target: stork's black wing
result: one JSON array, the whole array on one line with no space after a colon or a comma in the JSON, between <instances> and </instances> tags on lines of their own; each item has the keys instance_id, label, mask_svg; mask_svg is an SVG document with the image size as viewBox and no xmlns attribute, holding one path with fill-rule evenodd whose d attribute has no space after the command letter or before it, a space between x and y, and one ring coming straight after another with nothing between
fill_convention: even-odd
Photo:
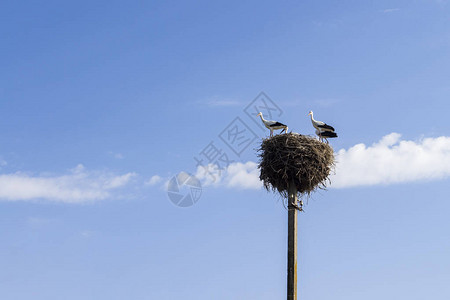
<instances>
[{"instance_id":1,"label":"stork's black wing","mask_svg":"<svg viewBox=\"0 0 450 300\"><path fill-rule=\"evenodd\" d=\"M335 132L327 131L323 131L325 132L321 132L320 134L322 137L331 138L337 137L337 134Z\"/></svg>"},{"instance_id":2,"label":"stork's black wing","mask_svg":"<svg viewBox=\"0 0 450 300\"><path fill-rule=\"evenodd\" d=\"M332 126L325 124L321 124L323 125L317 125L318 127L322 129L334 131L335 130Z\"/></svg>"},{"instance_id":3,"label":"stork's black wing","mask_svg":"<svg viewBox=\"0 0 450 300\"><path fill-rule=\"evenodd\" d=\"M275 122L275 123L270 125L270 127L287 126L279 122Z\"/></svg>"}]
</instances>

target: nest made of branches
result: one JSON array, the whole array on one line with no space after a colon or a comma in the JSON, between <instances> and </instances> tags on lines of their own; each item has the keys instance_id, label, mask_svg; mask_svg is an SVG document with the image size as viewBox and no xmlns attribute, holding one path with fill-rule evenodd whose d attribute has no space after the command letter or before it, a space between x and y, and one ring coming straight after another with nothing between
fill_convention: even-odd
<instances>
[{"instance_id":1,"label":"nest made of branches","mask_svg":"<svg viewBox=\"0 0 450 300\"><path fill-rule=\"evenodd\" d=\"M334 153L331 146L312 137L295 133L290 133L286 134L280 134L263 140L258 150L260 159L259 167L260 171L260 179L263 183L264 187L269 191L279 192L282 197L288 198L289 183L293 182L296 187L299 196L308 195L317 189L325 189L328 182L330 173L334 166Z\"/></svg>"}]
</instances>

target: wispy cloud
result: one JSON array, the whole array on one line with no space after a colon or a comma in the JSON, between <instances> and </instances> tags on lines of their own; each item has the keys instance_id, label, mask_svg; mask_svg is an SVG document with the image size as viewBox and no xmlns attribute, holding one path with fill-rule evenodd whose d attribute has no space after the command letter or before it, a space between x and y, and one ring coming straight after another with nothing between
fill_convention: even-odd
<instances>
[{"instance_id":1,"label":"wispy cloud","mask_svg":"<svg viewBox=\"0 0 450 300\"><path fill-rule=\"evenodd\" d=\"M107 153L112 157L116 159L124 159L124 155L120 153L117 153L110 151Z\"/></svg>"},{"instance_id":2,"label":"wispy cloud","mask_svg":"<svg viewBox=\"0 0 450 300\"><path fill-rule=\"evenodd\" d=\"M339 99L330 98L326 98L324 99L319 99L314 101L316 105L320 106L321 107L327 108L332 107L341 102Z\"/></svg>"},{"instance_id":3,"label":"wispy cloud","mask_svg":"<svg viewBox=\"0 0 450 300\"><path fill-rule=\"evenodd\" d=\"M151 186L155 185L159 183L163 180L161 176L157 175L155 175L151 177L145 184L147 185L151 185Z\"/></svg>"},{"instance_id":4,"label":"wispy cloud","mask_svg":"<svg viewBox=\"0 0 450 300\"><path fill-rule=\"evenodd\" d=\"M95 234L95 232L91 230L83 230L79 233L81 237L87 239L92 238Z\"/></svg>"},{"instance_id":5,"label":"wispy cloud","mask_svg":"<svg viewBox=\"0 0 450 300\"><path fill-rule=\"evenodd\" d=\"M398 8L387 8L389 9L385 9L381 12L386 13L391 13L401 10Z\"/></svg>"},{"instance_id":6,"label":"wispy cloud","mask_svg":"<svg viewBox=\"0 0 450 300\"><path fill-rule=\"evenodd\" d=\"M129 183L131 179L136 176L136 173L125 173L127 174L113 176L109 173L110 178L103 178L103 188L107 190L119 188L124 186Z\"/></svg>"},{"instance_id":7,"label":"wispy cloud","mask_svg":"<svg viewBox=\"0 0 450 300\"><path fill-rule=\"evenodd\" d=\"M68 174L59 176L35 176L23 173L5 174L0 175L0 201L19 201L42 200L71 203L77 203L101 200L116 196L113 192L126 186L136 174L130 173L119 175L104 171L88 171L83 165L79 165L75 168L70 170Z\"/></svg>"},{"instance_id":8,"label":"wispy cloud","mask_svg":"<svg viewBox=\"0 0 450 300\"><path fill-rule=\"evenodd\" d=\"M300 99L285 101L279 101L279 105L284 108L289 107L289 108L294 107L304 107L304 103L306 102L311 103L315 106L321 107L324 108L330 108L344 101L342 99L334 98L327 98L313 99L309 99L303 100L299 98Z\"/></svg>"},{"instance_id":9,"label":"wispy cloud","mask_svg":"<svg viewBox=\"0 0 450 300\"><path fill-rule=\"evenodd\" d=\"M228 107L243 106L244 104L236 99L224 98L216 96L215 96L208 99L198 101L199 104L204 105L211 107Z\"/></svg>"},{"instance_id":10,"label":"wispy cloud","mask_svg":"<svg viewBox=\"0 0 450 300\"><path fill-rule=\"evenodd\" d=\"M333 29L338 27L342 24L342 20L338 19L330 19L326 20L316 20L312 21L312 23L315 27L328 29L333 28Z\"/></svg>"},{"instance_id":11,"label":"wispy cloud","mask_svg":"<svg viewBox=\"0 0 450 300\"><path fill-rule=\"evenodd\" d=\"M379 141L369 146L358 144L346 149L341 149L335 154L337 163L335 173L331 177L331 183L330 188L347 188L359 186L384 185L442 179L450 176L450 137L425 138L418 141L401 140L401 135L397 133L392 133L385 136ZM204 167L199 167L195 175L206 186L246 189L259 189L262 185L259 179L259 171L256 163L250 161L245 163L233 163L223 170L212 164Z\"/></svg>"},{"instance_id":12,"label":"wispy cloud","mask_svg":"<svg viewBox=\"0 0 450 300\"><path fill-rule=\"evenodd\" d=\"M213 100L207 103L210 106L229 106L238 106L242 104L238 101L232 100Z\"/></svg>"},{"instance_id":13,"label":"wispy cloud","mask_svg":"<svg viewBox=\"0 0 450 300\"><path fill-rule=\"evenodd\" d=\"M26 222L29 227L37 229L48 225L55 221L54 220L54 219L39 217L31 217L27 218Z\"/></svg>"}]
</instances>

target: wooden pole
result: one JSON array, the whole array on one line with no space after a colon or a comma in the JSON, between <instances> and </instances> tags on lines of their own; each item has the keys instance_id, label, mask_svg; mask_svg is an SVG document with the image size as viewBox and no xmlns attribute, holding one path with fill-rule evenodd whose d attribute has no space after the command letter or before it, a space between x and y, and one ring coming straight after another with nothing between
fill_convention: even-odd
<instances>
[{"instance_id":1,"label":"wooden pole","mask_svg":"<svg viewBox=\"0 0 450 300\"><path fill-rule=\"evenodd\" d=\"M297 190L295 185L293 181L290 182L288 193L289 191L288 200L288 242L287 265L287 300L297 300L297 205Z\"/></svg>"}]
</instances>

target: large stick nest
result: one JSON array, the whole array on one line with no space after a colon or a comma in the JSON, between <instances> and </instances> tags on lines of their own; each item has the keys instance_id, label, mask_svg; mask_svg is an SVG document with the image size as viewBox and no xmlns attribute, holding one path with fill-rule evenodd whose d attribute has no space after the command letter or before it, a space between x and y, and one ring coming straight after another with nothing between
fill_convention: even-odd
<instances>
[{"instance_id":1,"label":"large stick nest","mask_svg":"<svg viewBox=\"0 0 450 300\"><path fill-rule=\"evenodd\" d=\"M333 150L329 145L309 136L302 135L294 133L276 135L272 138L264 139L261 144L258 155L260 158L259 169L260 167L260 179L268 191L278 191L283 197L288 198L288 184L293 180L299 195L309 194L317 189L325 189L329 180L328 176L334 167L334 154Z\"/></svg>"}]
</instances>

